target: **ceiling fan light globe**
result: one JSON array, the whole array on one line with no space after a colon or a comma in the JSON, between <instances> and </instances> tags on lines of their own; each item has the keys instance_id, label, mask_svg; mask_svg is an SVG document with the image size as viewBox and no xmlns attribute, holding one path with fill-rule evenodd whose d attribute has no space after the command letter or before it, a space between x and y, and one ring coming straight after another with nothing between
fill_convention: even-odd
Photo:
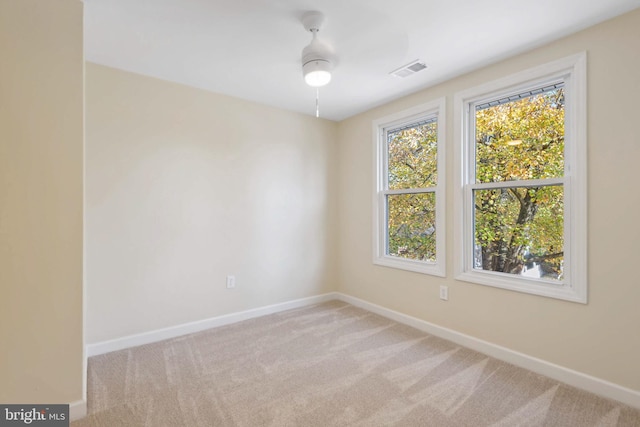
<instances>
[{"instance_id":1,"label":"ceiling fan light globe","mask_svg":"<svg viewBox=\"0 0 640 427\"><path fill-rule=\"evenodd\" d=\"M320 87L324 86L330 82L331 78L331 74L326 71L314 71L305 75L305 81L309 86L316 87Z\"/></svg>"},{"instance_id":2,"label":"ceiling fan light globe","mask_svg":"<svg viewBox=\"0 0 640 427\"><path fill-rule=\"evenodd\" d=\"M330 82L332 77L330 72L331 64L325 60L314 60L303 65L303 73L305 82L312 87L320 87L324 86Z\"/></svg>"}]
</instances>

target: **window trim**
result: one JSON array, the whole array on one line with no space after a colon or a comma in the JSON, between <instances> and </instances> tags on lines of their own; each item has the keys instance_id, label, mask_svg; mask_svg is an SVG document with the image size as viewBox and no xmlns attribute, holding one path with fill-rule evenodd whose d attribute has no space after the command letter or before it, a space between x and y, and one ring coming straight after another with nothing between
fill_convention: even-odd
<instances>
[{"instance_id":1,"label":"window trim","mask_svg":"<svg viewBox=\"0 0 640 427\"><path fill-rule=\"evenodd\" d=\"M455 196L454 201L454 273L457 280L587 304L587 272L587 105L586 51L475 87L456 93L454 97L454 137L456 173L454 179ZM476 139L471 133L475 126L470 122L474 104L486 99L512 95L529 88L559 79L563 80L566 88L565 121L565 141L570 141L565 147L565 172L562 181L564 186L565 208L564 231L566 270L566 278L560 286L541 279L510 277L504 273L478 270L473 268L473 218L472 201L473 183L469 181L473 175L471 158L473 154L470 141Z\"/></svg>"},{"instance_id":2,"label":"window trim","mask_svg":"<svg viewBox=\"0 0 640 427\"><path fill-rule=\"evenodd\" d=\"M445 206L446 201L445 196L445 129L446 125L445 114L445 97L390 115L374 120L372 130L374 148L373 165L374 177L373 200L373 264L443 277L446 275L446 261L445 243L446 239ZM437 117L437 153L436 157L437 171L437 184L429 190L416 189L410 193L427 192L434 192L436 197L436 258L435 262L420 261L390 256L386 254L386 231L387 223L385 195L396 193L396 190L386 190L387 180L387 166L386 129L392 129L430 118ZM397 192L403 193L404 189Z\"/></svg>"}]
</instances>

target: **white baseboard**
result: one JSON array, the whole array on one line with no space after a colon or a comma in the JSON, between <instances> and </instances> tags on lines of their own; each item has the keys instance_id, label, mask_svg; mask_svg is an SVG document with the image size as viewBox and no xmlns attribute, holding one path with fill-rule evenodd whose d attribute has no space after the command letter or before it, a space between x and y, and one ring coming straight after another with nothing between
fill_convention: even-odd
<instances>
[{"instance_id":1,"label":"white baseboard","mask_svg":"<svg viewBox=\"0 0 640 427\"><path fill-rule=\"evenodd\" d=\"M281 303L184 324L89 345L86 346L86 357L94 356L176 337L287 310L337 299L450 341L463 346L578 388L640 409L640 391L631 389L540 359L416 318L339 292L332 292L325 294ZM85 416L87 411L86 401L79 401L70 405L70 419L74 420Z\"/></svg>"},{"instance_id":2,"label":"white baseboard","mask_svg":"<svg viewBox=\"0 0 640 427\"><path fill-rule=\"evenodd\" d=\"M439 337L446 339L455 343L490 356L548 377L575 387L640 409L640 391L631 389L564 367L464 334L375 304L341 293L335 293L336 299L364 309Z\"/></svg>"},{"instance_id":3,"label":"white baseboard","mask_svg":"<svg viewBox=\"0 0 640 427\"><path fill-rule=\"evenodd\" d=\"M74 421L83 418L87 415L87 404L86 400L80 400L69 404L69 415L70 421Z\"/></svg>"},{"instance_id":4,"label":"white baseboard","mask_svg":"<svg viewBox=\"0 0 640 427\"><path fill-rule=\"evenodd\" d=\"M92 344L86 345L86 355L89 357L160 341L225 325L287 310L338 299L337 294L332 292L325 294L281 303L229 314L161 329Z\"/></svg>"}]
</instances>

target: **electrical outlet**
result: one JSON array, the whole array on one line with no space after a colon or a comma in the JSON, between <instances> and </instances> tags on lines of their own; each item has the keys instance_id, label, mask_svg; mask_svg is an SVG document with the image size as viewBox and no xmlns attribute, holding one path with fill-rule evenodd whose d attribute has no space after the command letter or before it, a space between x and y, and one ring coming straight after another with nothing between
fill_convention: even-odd
<instances>
[{"instance_id":1,"label":"electrical outlet","mask_svg":"<svg viewBox=\"0 0 640 427\"><path fill-rule=\"evenodd\" d=\"M440 299L446 301L448 300L448 286L444 285L441 285L440 288Z\"/></svg>"},{"instance_id":2,"label":"electrical outlet","mask_svg":"<svg viewBox=\"0 0 640 427\"><path fill-rule=\"evenodd\" d=\"M236 281L235 276L231 275L228 275L226 279L226 286L228 289L235 288L236 284Z\"/></svg>"}]
</instances>

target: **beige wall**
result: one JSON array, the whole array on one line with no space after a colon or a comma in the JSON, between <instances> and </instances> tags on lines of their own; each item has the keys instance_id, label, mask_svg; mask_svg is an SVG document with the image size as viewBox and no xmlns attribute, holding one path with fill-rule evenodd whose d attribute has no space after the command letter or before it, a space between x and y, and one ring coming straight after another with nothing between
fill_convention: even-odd
<instances>
[{"instance_id":1,"label":"beige wall","mask_svg":"<svg viewBox=\"0 0 640 427\"><path fill-rule=\"evenodd\" d=\"M460 77L344 121L339 125L340 217L340 263L339 268L340 290L345 293L526 354L640 391L640 335L640 292L638 267L640 199L631 184L637 181L640 141L637 125L640 114L640 9L549 45ZM589 305L567 302L457 281L453 277L453 156L453 95L458 91L584 50L588 52L589 269ZM444 96L447 100L447 245L447 279L372 265L372 219L373 163L372 120ZM438 288L442 283L449 286L450 300L444 303L438 299Z\"/></svg>"},{"instance_id":2,"label":"beige wall","mask_svg":"<svg viewBox=\"0 0 640 427\"><path fill-rule=\"evenodd\" d=\"M87 64L86 229L87 283L87 343L93 343L267 305L321 294L335 289L336 138L337 124L94 64ZM228 290L224 282L228 273L236 275L236 289Z\"/></svg>"},{"instance_id":3,"label":"beige wall","mask_svg":"<svg viewBox=\"0 0 640 427\"><path fill-rule=\"evenodd\" d=\"M0 403L71 403L83 399L82 318L82 247L83 87L82 2L77 0L2 0L0 4L0 343Z\"/></svg>"}]
</instances>

